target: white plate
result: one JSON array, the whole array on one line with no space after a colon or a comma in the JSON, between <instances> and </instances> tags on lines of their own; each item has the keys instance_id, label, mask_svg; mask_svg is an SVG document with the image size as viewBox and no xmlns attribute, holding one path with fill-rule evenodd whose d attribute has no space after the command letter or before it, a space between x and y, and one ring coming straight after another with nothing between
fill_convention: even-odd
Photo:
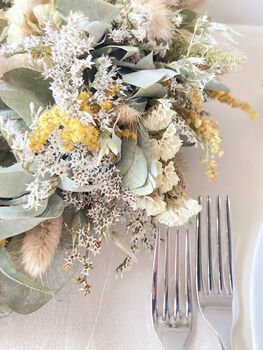
<instances>
[{"instance_id":1,"label":"white plate","mask_svg":"<svg viewBox=\"0 0 263 350\"><path fill-rule=\"evenodd\" d=\"M263 347L263 334L262 330L263 316L263 275L262 271L263 267L263 223L262 225L258 237L256 246L252 268L251 295L251 307L252 329L254 348L256 350L261 350Z\"/></svg>"}]
</instances>

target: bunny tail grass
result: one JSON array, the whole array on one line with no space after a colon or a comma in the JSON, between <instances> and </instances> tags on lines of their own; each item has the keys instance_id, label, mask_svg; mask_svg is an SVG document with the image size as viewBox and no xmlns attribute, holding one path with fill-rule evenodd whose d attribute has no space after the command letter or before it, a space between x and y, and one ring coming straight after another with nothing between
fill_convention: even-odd
<instances>
[{"instance_id":1,"label":"bunny tail grass","mask_svg":"<svg viewBox=\"0 0 263 350\"><path fill-rule=\"evenodd\" d=\"M40 275L45 272L52 262L55 253L59 243L62 231L62 215L59 218L47 220L42 223L34 228L26 232L23 240L21 249L22 261L25 270L30 276L34 278Z\"/></svg>"}]
</instances>

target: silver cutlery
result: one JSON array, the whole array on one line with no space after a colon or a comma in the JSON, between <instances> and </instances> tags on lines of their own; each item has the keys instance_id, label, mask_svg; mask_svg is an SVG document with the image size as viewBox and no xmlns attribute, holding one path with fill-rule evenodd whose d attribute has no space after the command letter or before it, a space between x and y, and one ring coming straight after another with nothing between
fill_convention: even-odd
<instances>
[{"instance_id":1,"label":"silver cutlery","mask_svg":"<svg viewBox=\"0 0 263 350\"><path fill-rule=\"evenodd\" d=\"M232 350L232 330L233 314L232 310L233 294L233 279L232 256L231 228L230 201L227 196L223 207L222 208L220 197L217 197L216 203L215 216L212 210L211 199L209 195L206 200L206 205L202 206L206 217L206 222L202 222L202 213L198 214L197 219L197 267L196 271L197 291L197 296L199 308L203 317L219 339L224 350ZM202 198L199 196L199 203L202 204Z\"/></svg>"},{"instance_id":2,"label":"silver cutlery","mask_svg":"<svg viewBox=\"0 0 263 350\"><path fill-rule=\"evenodd\" d=\"M152 318L155 331L159 339L165 350L182 350L190 337L192 326L192 287L190 261L191 254L190 249L190 240L189 229L187 229L185 235L177 229L175 239L174 260L171 264L173 253L170 241L170 230L168 229L166 233L164 260L164 268L163 277L159 281L160 260L160 231L157 232L155 247L153 269L152 292ZM183 247L184 245L184 249L179 249ZM182 286L184 287L182 291Z\"/></svg>"}]
</instances>

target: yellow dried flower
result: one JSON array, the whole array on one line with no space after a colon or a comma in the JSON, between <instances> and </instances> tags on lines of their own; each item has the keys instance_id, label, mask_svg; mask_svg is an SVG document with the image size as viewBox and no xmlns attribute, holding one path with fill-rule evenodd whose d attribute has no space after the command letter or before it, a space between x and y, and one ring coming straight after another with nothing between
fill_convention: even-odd
<instances>
[{"instance_id":1,"label":"yellow dried flower","mask_svg":"<svg viewBox=\"0 0 263 350\"><path fill-rule=\"evenodd\" d=\"M110 111L112 108L113 104L111 100L107 100L103 102L101 106L105 111Z\"/></svg>"},{"instance_id":2,"label":"yellow dried flower","mask_svg":"<svg viewBox=\"0 0 263 350\"><path fill-rule=\"evenodd\" d=\"M213 117L209 120L204 116L192 110L178 106L176 106L176 110L179 114L184 116L187 124L193 129L200 140L202 142L207 146L207 152L206 157L200 159L200 163L206 164L206 170L208 177L211 182L215 180L215 176L217 175L217 163L214 159L215 155L222 156L224 152L220 152L220 145L222 140L219 134L219 125ZM201 109L201 102L198 98L195 92L193 90L191 98L196 101L196 105L194 102L195 109ZM191 108L193 105L191 103Z\"/></svg>"},{"instance_id":3,"label":"yellow dried flower","mask_svg":"<svg viewBox=\"0 0 263 350\"><path fill-rule=\"evenodd\" d=\"M191 104L191 110L193 110L197 112L197 113L201 113L203 110L203 102L197 90L193 88L192 88L190 92L188 97L189 97Z\"/></svg>"},{"instance_id":4,"label":"yellow dried flower","mask_svg":"<svg viewBox=\"0 0 263 350\"><path fill-rule=\"evenodd\" d=\"M6 245L6 241L8 240L4 239L0 241L0 245L5 246Z\"/></svg>"},{"instance_id":5,"label":"yellow dried flower","mask_svg":"<svg viewBox=\"0 0 263 350\"><path fill-rule=\"evenodd\" d=\"M66 271L70 271L71 269L71 265L67 264L62 264L62 268Z\"/></svg>"},{"instance_id":6,"label":"yellow dried flower","mask_svg":"<svg viewBox=\"0 0 263 350\"><path fill-rule=\"evenodd\" d=\"M121 138L121 137L132 138L133 140L137 140L137 135L129 130L130 129L123 129L125 130L115 131L115 132L117 136Z\"/></svg>"},{"instance_id":7,"label":"yellow dried flower","mask_svg":"<svg viewBox=\"0 0 263 350\"><path fill-rule=\"evenodd\" d=\"M251 106L248 102L239 101L234 98L229 92L213 91L209 90L209 91L219 102L224 103L229 105L233 108L237 108L242 110L243 111L248 114L251 120L256 120L259 116L259 114L255 112Z\"/></svg>"},{"instance_id":8,"label":"yellow dried flower","mask_svg":"<svg viewBox=\"0 0 263 350\"><path fill-rule=\"evenodd\" d=\"M50 134L54 129L58 127L62 127L61 134L60 134L63 141L66 151L70 151L74 148L74 144L81 143L92 151L96 151L99 146L99 135L100 137L99 129L95 126L91 124L86 125L82 123L79 119L68 116L66 112L61 110L57 105L49 110L45 111L40 118L38 122L38 126L29 134L30 142L30 147L36 152L42 149L46 142Z\"/></svg>"}]
</instances>

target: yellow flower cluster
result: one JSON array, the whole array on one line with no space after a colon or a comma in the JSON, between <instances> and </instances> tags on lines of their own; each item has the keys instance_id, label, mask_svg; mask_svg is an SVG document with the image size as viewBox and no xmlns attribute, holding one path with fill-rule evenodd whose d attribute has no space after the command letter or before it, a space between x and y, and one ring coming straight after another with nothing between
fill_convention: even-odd
<instances>
[{"instance_id":1,"label":"yellow flower cluster","mask_svg":"<svg viewBox=\"0 0 263 350\"><path fill-rule=\"evenodd\" d=\"M190 100L191 104L191 110L193 110L198 113L200 113L204 110L203 106L203 102L197 90L193 88L192 88L188 96Z\"/></svg>"},{"instance_id":2,"label":"yellow flower cluster","mask_svg":"<svg viewBox=\"0 0 263 350\"><path fill-rule=\"evenodd\" d=\"M212 90L208 91L219 101L222 103L224 103L229 105L233 108L238 108L248 114L251 120L256 120L259 116L260 115L256 113L248 102L237 101L229 92L211 91Z\"/></svg>"},{"instance_id":3,"label":"yellow flower cluster","mask_svg":"<svg viewBox=\"0 0 263 350\"><path fill-rule=\"evenodd\" d=\"M218 166L216 161L214 158L216 154L220 157L224 156L224 152L220 150L220 144L222 140L219 134L219 124L213 118L209 120L204 116L193 111L189 109L178 106L177 105L176 109L179 114L184 116L187 124L193 129L200 140L202 142L207 145L207 152L206 157L199 159L202 163L206 164L206 170L208 177L211 182L214 181L217 174L217 168Z\"/></svg>"},{"instance_id":4,"label":"yellow flower cluster","mask_svg":"<svg viewBox=\"0 0 263 350\"><path fill-rule=\"evenodd\" d=\"M105 101L101 104L101 106L97 104L92 104L92 96L93 96L92 92L88 92L84 91L80 94L79 98L82 102L81 101L80 109L81 111L85 111L92 115L99 112L102 107L106 112L107 112L111 110L113 106L113 103L111 99L109 99ZM120 90L117 83L112 88L111 90L106 91L106 93L105 93L107 97L114 97Z\"/></svg>"},{"instance_id":5,"label":"yellow flower cluster","mask_svg":"<svg viewBox=\"0 0 263 350\"><path fill-rule=\"evenodd\" d=\"M137 135L129 130L130 129L125 129L123 130L115 131L116 135L120 138L122 137L131 138L134 140L137 140Z\"/></svg>"},{"instance_id":6,"label":"yellow flower cluster","mask_svg":"<svg viewBox=\"0 0 263 350\"><path fill-rule=\"evenodd\" d=\"M67 264L62 264L62 268L66 271L70 271L71 269L71 265Z\"/></svg>"},{"instance_id":7,"label":"yellow flower cluster","mask_svg":"<svg viewBox=\"0 0 263 350\"><path fill-rule=\"evenodd\" d=\"M4 239L0 241L0 245L5 246L6 244L6 239Z\"/></svg>"},{"instance_id":8,"label":"yellow flower cluster","mask_svg":"<svg viewBox=\"0 0 263 350\"><path fill-rule=\"evenodd\" d=\"M29 134L30 140L30 147L36 152L42 149L46 142L51 132L56 128L60 128L61 132L60 134L63 141L64 145L66 151L70 151L74 148L74 144L81 143L92 151L96 151L99 146L99 135L100 137L99 129L95 126L91 124L87 125L83 124L79 119L68 116L67 112L63 111L57 106L45 111L42 115L38 121L38 126Z\"/></svg>"}]
</instances>

